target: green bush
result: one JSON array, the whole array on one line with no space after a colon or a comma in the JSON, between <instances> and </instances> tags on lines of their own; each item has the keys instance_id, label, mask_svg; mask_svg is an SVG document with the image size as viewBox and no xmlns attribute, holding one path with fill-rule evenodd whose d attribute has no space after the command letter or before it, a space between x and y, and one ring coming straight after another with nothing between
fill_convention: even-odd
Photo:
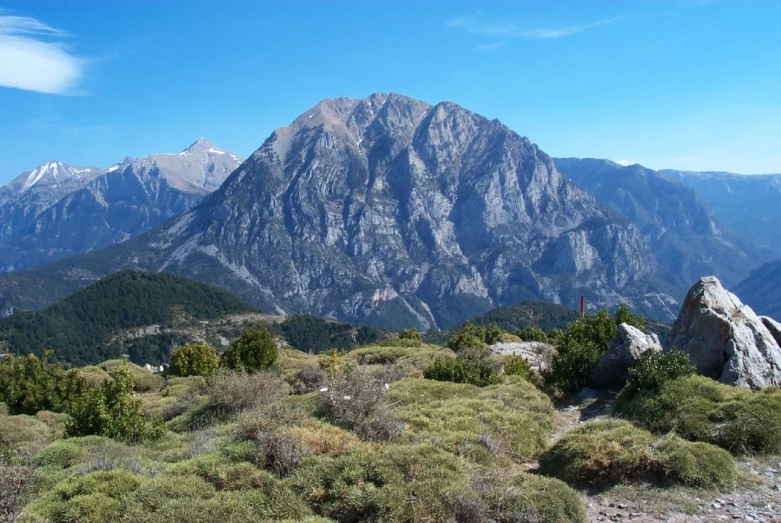
<instances>
[{"instance_id":1,"label":"green bush","mask_svg":"<svg viewBox=\"0 0 781 523\"><path fill-rule=\"evenodd\" d=\"M215 350L211 347L204 343L189 343L175 349L171 356L171 364L170 371L173 375L182 377L197 376L209 377L216 371L218 364L218 358Z\"/></svg>"},{"instance_id":2,"label":"green bush","mask_svg":"<svg viewBox=\"0 0 781 523\"><path fill-rule=\"evenodd\" d=\"M738 475L734 460L726 451L712 445L689 442L673 436L659 439L650 433L622 420L607 420L587 423L569 432L539 457L540 472L574 485L615 484L623 481L652 480L695 486L728 489L734 487Z\"/></svg>"},{"instance_id":3,"label":"green bush","mask_svg":"<svg viewBox=\"0 0 781 523\"><path fill-rule=\"evenodd\" d=\"M159 375L154 374L145 368L130 362L124 359L109 360L99 364L98 367L108 372L116 368L122 367L132 374L134 382L134 391L139 392L158 391L164 384L164 379Z\"/></svg>"},{"instance_id":4,"label":"green bush","mask_svg":"<svg viewBox=\"0 0 781 523\"><path fill-rule=\"evenodd\" d=\"M21 357L9 355L0 360L0 401L5 403L10 414L24 414L33 415L39 411L44 410L59 412L65 411L70 401L87 389L86 383L75 373L63 370L59 364L48 364L47 361L53 352L47 350L40 359L33 354Z\"/></svg>"},{"instance_id":5,"label":"green bush","mask_svg":"<svg viewBox=\"0 0 781 523\"><path fill-rule=\"evenodd\" d=\"M520 376L527 380L531 379L532 373L532 367L528 360L524 357L513 354L506 357L503 363L504 375L511 376Z\"/></svg>"},{"instance_id":6,"label":"green bush","mask_svg":"<svg viewBox=\"0 0 781 523\"><path fill-rule=\"evenodd\" d=\"M554 357L549 371L543 373L545 384L552 389L566 393L572 393L576 392L586 385L591 372L606 350L589 341L580 341L572 337L566 336L562 342L557 346L557 353Z\"/></svg>"},{"instance_id":7,"label":"green bush","mask_svg":"<svg viewBox=\"0 0 781 523\"><path fill-rule=\"evenodd\" d=\"M547 439L555 430L555 412L549 398L524 379L510 376L502 383L481 388L471 385L412 378L406 378L390 386L389 402L394 412L406 425L400 441L429 442L452 453L478 463L490 463L498 459L505 462L509 459L519 463L534 460L547 444Z\"/></svg>"},{"instance_id":8,"label":"green bush","mask_svg":"<svg viewBox=\"0 0 781 523\"><path fill-rule=\"evenodd\" d=\"M158 438L162 435L163 427L159 424L148 420L144 417L141 400L134 396L134 380L131 372L122 366L108 371L112 380L106 380L97 388L87 391L77 400L72 403L69 409L70 419L66 429L68 436L102 435L111 438L132 442Z\"/></svg>"},{"instance_id":9,"label":"green bush","mask_svg":"<svg viewBox=\"0 0 781 523\"><path fill-rule=\"evenodd\" d=\"M539 342L548 343L548 338L544 331L537 327L527 327L518 333L521 339L526 342Z\"/></svg>"},{"instance_id":10,"label":"green bush","mask_svg":"<svg viewBox=\"0 0 781 523\"><path fill-rule=\"evenodd\" d=\"M456 383L466 383L478 386L485 386L499 382L500 378L494 361L490 360L484 351L477 349L465 349L460 352L456 358L439 357L425 369L423 374L426 379L441 381L448 381Z\"/></svg>"},{"instance_id":11,"label":"green bush","mask_svg":"<svg viewBox=\"0 0 781 523\"><path fill-rule=\"evenodd\" d=\"M737 455L750 453L775 454L781 452L781 388L770 387L757 392L718 383L706 377L691 375L664 382L657 390L637 390L628 386L621 391L614 405L614 414L630 420L657 434L673 432L688 440L710 443L721 447Z\"/></svg>"},{"instance_id":12,"label":"green bush","mask_svg":"<svg viewBox=\"0 0 781 523\"><path fill-rule=\"evenodd\" d=\"M402 330L399 334L398 340L407 340L413 342L417 342L418 344L422 343L422 337L421 333L417 331L418 330L414 328Z\"/></svg>"},{"instance_id":13,"label":"green bush","mask_svg":"<svg viewBox=\"0 0 781 523\"><path fill-rule=\"evenodd\" d=\"M466 321L460 329L453 333L445 346L455 352L471 349L478 349L499 342L503 333L496 324L492 324L488 327L478 326Z\"/></svg>"},{"instance_id":14,"label":"green bush","mask_svg":"<svg viewBox=\"0 0 781 523\"><path fill-rule=\"evenodd\" d=\"M343 522L371 521L447 521L453 513L457 496L468 494L463 462L455 456L430 445L396 445L380 446L360 445L347 454L337 457L304 458L300 466L289 479L291 488L306 500L319 515Z\"/></svg>"},{"instance_id":15,"label":"green bush","mask_svg":"<svg viewBox=\"0 0 781 523\"><path fill-rule=\"evenodd\" d=\"M630 325L637 328L642 331L646 331L646 319L640 315L634 312L625 304L621 304L614 314L614 321L617 326L623 323Z\"/></svg>"},{"instance_id":16,"label":"green bush","mask_svg":"<svg viewBox=\"0 0 781 523\"><path fill-rule=\"evenodd\" d=\"M644 390L649 391L658 391L664 383L677 378L694 374L696 369L690 362L688 354L678 350L663 353L649 350L642 355L635 366L629 369L626 387L628 391Z\"/></svg>"},{"instance_id":17,"label":"green bush","mask_svg":"<svg viewBox=\"0 0 781 523\"><path fill-rule=\"evenodd\" d=\"M234 370L241 370L251 373L270 369L278 357L278 349L273 337L268 328L263 325L258 325L257 327L245 329L241 334L239 338L230 343L220 359L220 366Z\"/></svg>"}]
</instances>

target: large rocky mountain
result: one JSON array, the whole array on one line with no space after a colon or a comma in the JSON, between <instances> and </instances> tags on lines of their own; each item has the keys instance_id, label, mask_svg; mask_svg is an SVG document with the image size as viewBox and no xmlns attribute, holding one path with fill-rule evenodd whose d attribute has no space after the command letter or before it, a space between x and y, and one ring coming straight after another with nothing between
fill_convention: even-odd
<instances>
[{"instance_id":1,"label":"large rocky mountain","mask_svg":"<svg viewBox=\"0 0 781 523\"><path fill-rule=\"evenodd\" d=\"M0 188L0 270L18 270L79 253L102 248L128 239L191 207L220 185L243 160L234 154L216 148L205 139L200 139L179 154L158 154L136 159L128 158L108 169L82 168L51 162L21 175L7 185Z\"/></svg>"},{"instance_id":2,"label":"large rocky mountain","mask_svg":"<svg viewBox=\"0 0 781 523\"><path fill-rule=\"evenodd\" d=\"M679 180L696 191L714 212L717 218L734 229L757 240L761 244L769 248L778 250L781 243L781 213L777 212L781 198L781 174L753 175L744 175L722 172L696 172L672 170L662 170L661 173Z\"/></svg>"},{"instance_id":3,"label":"large rocky mountain","mask_svg":"<svg viewBox=\"0 0 781 523\"><path fill-rule=\"evenodd\" d=\"M658 289L681 290L661 283L654 255L640 230L559 173L550 157L496 120L489 120L449 102L433 105L398 95L376 94L361 100L343 98L323 101L288 125L279 129L213 193L188 212L126 243L0 282L5 309L42 305L33 295L46 281L71 290L116 269L129 266L175 272L224 286L267 311L281 313L303 312L384 326L445 327L497 306L533 298L575 306L582 293L592 306L613 306L622 301L655 316L666 309L676 310L675 300Z\"/></svg>"},{"instance_id":4,"label":"large rocky mountain","mask_svg":"<svg viewBox=\"0 0 781 523\"><path fill-rule=\"evenodd\" d=\"M686 287L706 274L716 275L728 286L735 285L762 263L771 260L777 253L760 246L747 235L736 232L722 223L694 189L664 174L638 165L623 166L608 160L596 159L558 158L554 160L559 170L593 195L601 202L624 216L640 229L648 241L660 266L680 285Z\"/></svg>"}]
</instances>

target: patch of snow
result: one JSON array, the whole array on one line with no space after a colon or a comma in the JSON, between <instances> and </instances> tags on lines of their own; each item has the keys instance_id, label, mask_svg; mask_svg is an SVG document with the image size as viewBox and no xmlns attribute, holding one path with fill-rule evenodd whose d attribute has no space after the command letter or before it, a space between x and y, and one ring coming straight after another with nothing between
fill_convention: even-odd
<instances>
[{"instance_id":1,"label":"patch of snow","mask_svg":"<svg viewBox=\"0 0 781 523\"><path fill-rule=\"evenodd\" d=\"M207 152L217 154L222 155L226 154L226 152L213 148L209 148Z\"/></svg>"},{"instance_id":2,"label":"patch of snow","mask_svg":"<svg viewBox=\"0 0 781 523\"><path fill-rule=\"evenodd\" d=\"M111 166L107 169L107 172L111 172L115 171L119 169L119 165L117 164L115 164Z\"/></svg>"},{"instance_id":3,"label":"patch of snow","mask_svg":"<svg viewBox=\"0 0 781 523\"><path fill-rule=\"evenodd\" d=\"M54 170L57 166L57 162L50 162L40 166L31 172L31 173L28 177L22 190L24 191L28 189L34 185L44 177L50 170Z\"/></svg>"}]
</instances>

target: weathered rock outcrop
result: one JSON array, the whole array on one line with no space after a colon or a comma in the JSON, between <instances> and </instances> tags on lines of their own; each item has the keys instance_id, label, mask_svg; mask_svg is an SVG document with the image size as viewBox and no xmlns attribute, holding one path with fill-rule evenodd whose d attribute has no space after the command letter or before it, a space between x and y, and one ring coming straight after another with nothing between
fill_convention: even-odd
<instances>
[{"instance_id":1,"label":"weathered rock outcrop","mask_svg":"<svg viewBox=\"0 0 781 523\"><path fill-rule=\"evenodd\" d=\"M743 304L735 295L724 289L717 278L710 276L701 278L689 291L670 335L669 347L681 349L688 354L698 373L718 380L723 383L758 389L767 386L781 384L781 348L771 332L751 308Z\"/></svg>"},{"instance_id":2,"label":"weathered rock outcrop","mask_svg":"<svg viewBox=\"0 0 781 523\"><path fill-rule=\"evenodd\" d=\"M765 316L759 316L765 326L778 344L781 346L781 323L780 323L769 317Z\"/></svg>"},{"instance_id":3,"label":"weathered rock outcrop","mask_svg":"<svg viewBox=\"0 0 781 523\"><path fill-rule=\"evenodd\" d=\"M626 382L629 368L636 364L641 355L649 351L661 351L662 347L656 334L646 334L635 327L622 322L619 326L617 334L611 341L608 349L591 372L590 381L594 387L601 388L620 386Z\"/></svg>"},{"instance_id":4,"label":"weathered rock outcrop","mask_svg":"<svg viewBox=\"0 0 781 523\"><path fill-rule=\"evenodd\" d=\"M508 342L506 343L497 343L488 347L492 352L502 355L515 355L523 357L531 364L532 368L536 369L542 372L549 370L553 359L557 352L555 346L546 343L538 342Z\"/></svg>"}]
</instances>

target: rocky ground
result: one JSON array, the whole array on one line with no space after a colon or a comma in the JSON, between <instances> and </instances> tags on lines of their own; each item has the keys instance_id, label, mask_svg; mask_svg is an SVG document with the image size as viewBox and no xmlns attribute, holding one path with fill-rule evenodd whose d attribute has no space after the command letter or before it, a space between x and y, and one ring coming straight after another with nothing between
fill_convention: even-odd
<instances>
[{"instance_id":1,"label":"rocky ground","mask_svg":"<svg viewBox=\"0 0 781 523\"><path fill-rule=\"evenodd\" d=\"M650 484L619 485L605 489L580 491L591 522L639 522L643 523L733 521L760 522L781 522L781 456L767 456L755 458L741 458L738 462L739 477L737 488L731 492L720 492L681 487L664 488ZM596 392L585 389L580 396L556 406L559 413L560 427L552 441L556 440L569 430L587 421L609 415L615 393L607 391ZM533 471L537 464L531 463L528 468Z\"/></svg>"}]
</instances>

